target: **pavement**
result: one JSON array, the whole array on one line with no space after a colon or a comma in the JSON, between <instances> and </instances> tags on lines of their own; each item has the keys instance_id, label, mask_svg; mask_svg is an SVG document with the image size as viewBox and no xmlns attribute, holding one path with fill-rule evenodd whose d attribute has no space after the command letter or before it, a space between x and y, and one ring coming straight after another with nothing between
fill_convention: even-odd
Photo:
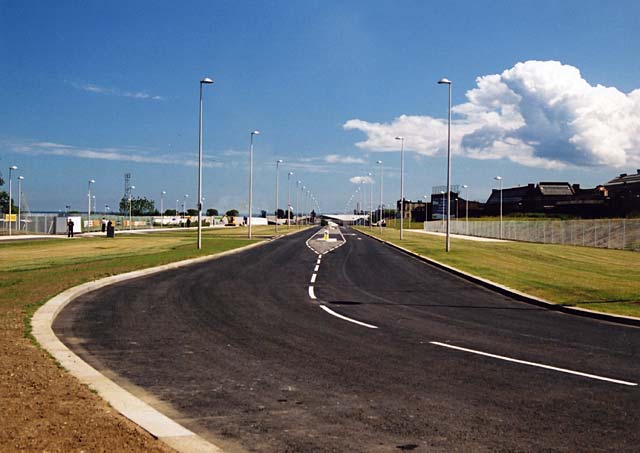
<instances>
[{"instance_id":1,"label":"pavement","mask_svg":"<svg viewBox=\"0 0 640 453\"><path fill-rule=\"evenodd\" d=\"M549 311L492 291L423 262L350 229L342 229L343 244L331 251L311 249L319 230L288 236L241 253L123 282L82 295L60 312L53 327L60 340L89 364L190 431L227 451L296 452L349 451L357 452L420 451L499 451L584 450L635 451L640 440L640 328Z\"/></svg>"}]
</instances>

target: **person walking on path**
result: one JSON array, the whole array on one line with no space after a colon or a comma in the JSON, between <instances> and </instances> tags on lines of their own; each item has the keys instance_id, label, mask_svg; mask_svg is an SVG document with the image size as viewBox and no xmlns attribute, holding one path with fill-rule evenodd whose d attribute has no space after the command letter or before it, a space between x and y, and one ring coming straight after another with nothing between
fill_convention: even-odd
<instances>
[{"instance_id":1,"label":"person walking on path","mask_svg":"<svg viewBox=\"0 0 640 453\"><path fill-rule=\"evenodd\" d=\"M68 237L74 237L74 224L73 220L69 218L67 223L68 231Z\"/></svg>"}]
</instances>

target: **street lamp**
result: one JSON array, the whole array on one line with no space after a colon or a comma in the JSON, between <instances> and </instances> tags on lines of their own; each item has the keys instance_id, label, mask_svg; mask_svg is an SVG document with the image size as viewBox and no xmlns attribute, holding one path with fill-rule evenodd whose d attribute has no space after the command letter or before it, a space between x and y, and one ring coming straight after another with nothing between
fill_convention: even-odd
<instances>
[{"instance_id":1,"label":"street lamp","mask_svg":"<svg viewBox=\"0 0 640 453\"><path fill-rule=\"evenodd\" d=\"M163 205L164 201L164 196L166 193L165 189L164 191L163 189L161 192L161 201L160 205L161 217L161 227L164 227L164 209Z\"/></svg>"},{"instance_id":2,"label":"street lamp","mask_svg":"<svg viewBox=\"0 0 640 453\"><path fill-rule=\"evenodd\" d=\"M294 174L292 171L288 172L288 199L287 218L287 227L289 230L290 226L290 215L291 207L290 192L291 186L290 179L293 174Z\"/></svg>"},{"instance_id":3,"label":"street lamp","mask_svg":"<svg viewBox=\"0 0 640 453\"><path fill-rule=\"evenodd\" d=\"M20 231L21 227L21 196L22 192L21 185L23 179L24 181L24 176L18 176L18 185L19 183L18 192L18 205L17 226L17 230Z\"/></svg>"},{"instance_id":4,"label":"street lamp","mask_svg":"<svg viewBox=\"0 0 640 453\"><path fill-rule=\"evenodd\" d=\"M283 164L283 159L278 159L276 162L276 190L275 223L275 230L277 233L278 229L278 225L279 193L279 167L282 162Z\"/></svg>"},{"instance_id":5,"label":"street lamp","mask_svg":"<svg viewBox=\"0 0 640 453\"><path fill-rule=\"evenodd\" d=\"M376 163L380 165L380 215L378 221L379 219L380 232L382 232L382 228L383 206L383 163L380 159Z\"/></svg>"},{"instance_id":6,"label":"street lamp","mask_svg":"<svg viewBox=\"0 0 640 453\"><path fill-rule=\"evenodd\" d=\"M179 204L179 200L176 200L176 208L175 210L176 220L178 223L179 215L179 210L178 212Z\"/></svg>"},{"instance_id":7,"label":"street lamp","mask_svg":"<svg viewBox=\"0 0 640 453\"><path fill-rule=\"evenodd\" d=\"M132 192L135 188L135 186L133 184L131 187L130 185L129 198L129 230L132 230Z\"/></svg>"},{"instance_id":8,"label":"street lamp","mask_svg":"<svg viewBox=\"0 0 640 453\"><path fill-rule=\"evenodd\" d=\"M258 135L261 133L257 130L255 130L250 133L250 171L249 194L249 202L248 225L248 238L251 239L252 235L252 203L253 181L253 143L254 135Z\"/></svg>"},{"instance_id":9,"label":"street lamp","mask_svg":"<svg viewBox=\"0 0 640 453\"><path fill-rule=\"evenodd\" d=\"M186 217L187 215L186 202L189 197L189 195L187 194L185 194L183 200L183 217L187 218Z\"/></svg>"},{"instance_id":10,"label":"street lamp","mask_svg":"<svg viewBox=\"0 0 640 453\"><path fill-rule=\"evenodd\" d=\"M88 181L88 195L87 193L88 201L88 211L87 209L88 217L88 225L87 230L89 231L91 227L91 184L92 184L96 182L93 178Z\"/></svg>"},{"instance_id":11,"label":"street lamp","mask_svg":"<svg viewBox=\"0 0 640 453\"><path fill-rule=\"evenodd\" d=\"M197 242L197 248L202 249L201 225L202 217L202 139L203 133L202 129L203 99L203 84L212 84L213 80L210 78L206 77L201 79L199 85L199 128L198 165L198 219Z\"/></svg>"},{"instance_id":12,"label":"street lamp","mask_svg":"<svg viewBox=\"0 0 640 453\"><path fill-rule=\"evenodd\" d=\"M450 147L451 141L451 96L452 82L446 78L442 78L438 83L448 85L448 97L449 101L448 118L447 153L447 213L446 236L446 252L450 252L450 199L451 189L450 185L451 173L451 151Z\"/></svg>"},{"instance_id":13,"label":"street lamp","mask_svg":"<svg viewBox=\"0 0 640 453\"><path fill-rule=\"evenodd\" d=\"M295 218L296 224L299 229L299 211L300 213L299 204L299 190L302 183L303 182L299 179L296 183L296 209L295 214L296 212Z\"/></svg>"},{"instance_id":14,"label":"street lamp","mask_svg":"<svg viewBox=\"0 0 640 453\"><path fill-rule=\"evenodd\" d=\"M468 188L469 190L469 186L465 184L465 185L461 186L466 190L465 198L466 202L466 223L465 221L466 228L465 228L467 236L469 234L468 215L468 209L469 193Z\"/></svg>"},{"instance_id":15,"label":"street lamp","mask_svg":"<svg viewBox=\"0 0 640 453\"><path fill-rule=\"evenodd\" d=\"M369 213L370 217L369 218L370 230L372 230L373 210L373 204L372 200L373 200L372 196L373 190L373 184L372 173L370 172L369 171L368 175L370 179L370 206Z\"/></svg>"},{"instance_id":16,"label":"street lamp","mask_svg":"<svg viewBox=\"0 0 640 453\"><path fill-rule=\"evenodd\" d=\"M503 179L501 176L497 176L493 179L500 182L500 239L504 238L503 237L503 198L502 189L503 191L502 180Z\"/></svg>"},{"instance_id":17,"label":"street lamp","mask_svg":"<svg viewBox=\"0 0 640 453\"><path fill-rule=\"evenodd\" d=\"M441 211L442 209L442 225L443 233L446 228L445 227L445 222L444 203L444 191L440 191L441 196L440 199L440 206L442 206Z\"/></svg>"},{"instance_id":18,"label":"street lamp","mask_svg":"<svg viewBox=\"0 0 640 453\"><path fill-rule=\"evenodd\" d=\"M400 239L403 240L403 231L404 209L404 144L405 138L402 136L398 136L394 138L401 141L401 198L400 196L401 202L401 209L400 230Z\"/></svg>"},{"instance_id":19,"label":"street lamp","mask_svg":"<svg viewBox=\"0 0 640 453\"><path fill-rule=\"evenodd\" d=\"M9 214L8 220L9 230L9 236L11 236L12 232L11 227L12 205L12 171L16 170L19 168L18 167L14 165L9 167L9 204L8 208Z\"/></svg>"}]
</instances>

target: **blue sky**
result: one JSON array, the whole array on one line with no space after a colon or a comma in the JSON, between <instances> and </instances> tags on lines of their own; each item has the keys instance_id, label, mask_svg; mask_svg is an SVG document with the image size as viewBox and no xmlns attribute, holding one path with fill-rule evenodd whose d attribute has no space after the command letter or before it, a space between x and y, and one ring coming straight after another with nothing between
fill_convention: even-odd
<instances>
[{"instance_id":1,"label":"blue sky","mask_svg":"<svg viewBox=\"0 0 640 453\"><path fill-rule=\"evenodd\" d=\"M375 199L379 189L377 159L385 161L385 204L399 198L399 152L395 135L406 136L406 196L415 200L446 181L446 87L435 84L442 76L453 80L453 184L469 184L470 198L485 201L494 185L493 176L503 175L505 187L539 181L558 180L593 186L640 167L640 90L640 21L639 1L226 1L186 2L0 1L0 46L2 105L0 112L0 164L5 178L9 165L19 165L26 197L31 210L86 209L87 180L92 179L98 207L116 206L123 193L123 174L130 171L136 194L159 201L160 192L166 189L165 208L189 193L189 204L194 207L197 183L198 80L207 75L216 81L204 90L205 207L247 210L249 133L256 128L262 132L255 140L255 210L274 210L275 160L283 159L280 200L286 200L286 171L292 171L314 193L324 212L341 211L358 185L351 181L373 172Z\"/></svg>"}]
</instances>

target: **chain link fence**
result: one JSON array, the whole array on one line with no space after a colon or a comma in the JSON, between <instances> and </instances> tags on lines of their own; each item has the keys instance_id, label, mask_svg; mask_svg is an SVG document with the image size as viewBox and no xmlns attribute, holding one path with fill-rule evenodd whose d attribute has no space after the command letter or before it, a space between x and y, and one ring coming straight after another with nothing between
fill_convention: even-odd
<instances>
[{"instance_id":1,"label":"chain link fence","mask_svg":"<svg viewBox=\"0 0 640 453\"><path fill-rule=\"evenodd\" d=\"M498 221L467 221L463 219L452 219L450 233L457 234L491 238L499 238L516 241L572 245L616 249L640 251L640 219L599 219L577 220L506 220L502 222ZM424 223L424 230L431 232L445 233L446 224L439 220Z\"/></svg>"}]
</instances>

